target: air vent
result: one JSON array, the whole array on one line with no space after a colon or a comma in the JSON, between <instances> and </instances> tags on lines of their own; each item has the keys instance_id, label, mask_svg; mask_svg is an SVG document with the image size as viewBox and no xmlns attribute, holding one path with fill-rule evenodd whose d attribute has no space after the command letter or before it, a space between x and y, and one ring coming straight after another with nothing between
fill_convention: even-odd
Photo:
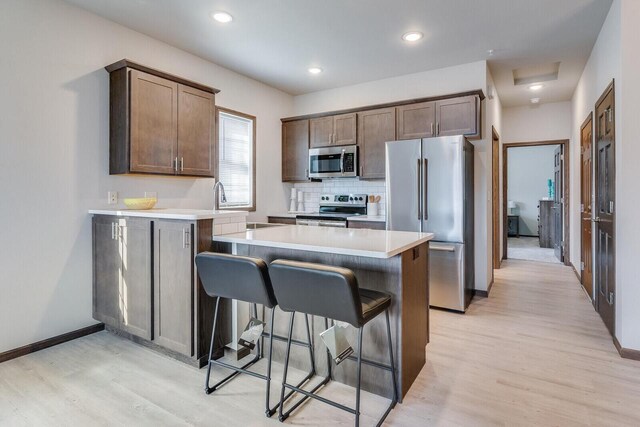
<instances>
[{"instance_id":1,"label":"air vent","mask_svg":"<svg viewBox=\"0 0 640 427\"><path fill-rule=\"evenodd\" d=\"M559 70L560 62L554 62L554 63L535 65L512 70L513 76L513 81L515 86L524 85L528 85L534 83L552 81L557 80Z\"/></svg>"}]
</instances>

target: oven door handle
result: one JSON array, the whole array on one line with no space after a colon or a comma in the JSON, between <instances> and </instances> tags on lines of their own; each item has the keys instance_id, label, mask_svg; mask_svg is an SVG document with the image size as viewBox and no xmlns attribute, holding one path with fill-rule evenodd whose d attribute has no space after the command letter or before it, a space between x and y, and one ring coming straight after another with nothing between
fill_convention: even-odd
<instances>
[{"instance_id":1,"label":"oven door handle","mask_svg":"<svg viewBox=\"0 0 640 427\"><path fill-rule=\"evenodd\" d=\"M344 171L345 153L346 149L342 149L341 153L340 162L340 171L341 175L344 175Z\"/></svg>"}]
</instances>

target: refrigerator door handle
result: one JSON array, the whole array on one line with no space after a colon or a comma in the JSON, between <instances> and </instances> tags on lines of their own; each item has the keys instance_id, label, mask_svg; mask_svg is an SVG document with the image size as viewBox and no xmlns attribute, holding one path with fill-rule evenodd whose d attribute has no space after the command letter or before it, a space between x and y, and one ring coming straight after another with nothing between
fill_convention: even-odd
<instances>
[{"instance_id":1,"label":"refrigerator door handle","mask_svg":"<svg viewBox=\"0 0 640 427\"><path fill-rule=\"evenodd\" d=\"M428 219L428 158L423 159L424 165L422 172L423 176L423 193L422 191L423 214L424 220L427 221Z\"/></svg>"},{"instance_id":2,"label":"refrigerator door handle","mask_svg":"<svg viewBox=\"0 0 640 427\"><path fill-rule=\"evenodd\" d=\"M430 250L448 252L455 252L455 246L443 245L430 244L429 247Z\"/></svg>"},{"instance_id":3,"label":"refrigerator door handle","mask_svg":"<svg viewBox=\"0 0 640 427\"><path fill-rule=\"evenodd\" d=\"M420 191L421 179L421 164L420 159L417 159L417 200L417 214L418 220L422 220L421 203L420 197L421 193Z\"/></svg>"}]
</instances>

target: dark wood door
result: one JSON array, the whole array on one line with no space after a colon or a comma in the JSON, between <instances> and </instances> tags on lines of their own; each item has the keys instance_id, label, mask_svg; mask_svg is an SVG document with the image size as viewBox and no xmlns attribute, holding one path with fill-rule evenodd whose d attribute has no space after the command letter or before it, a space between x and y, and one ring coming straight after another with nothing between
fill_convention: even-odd
<instances>
[{"instance_id":1,"label":"dark wood door","mask_svg":"<svg viewBox=\"0 0 640 427\"><path fill-rule=\"evenodd\" d=\"M427 138L435 136L436 106L436 102L424 102L422 103L404 105L396 107L397 117L397 140Z\"/></svg>"},{"instance_id":2,"label":"dark wood door","mask_svg":"<svg viewBox=\"0 0 640 427\"><path fill-rule=\"evenodd\" d=\"M360 177L366 179L380 179L385 178L385 142L395 140L396 120L395 108L385 108L376 110L366 111L358 114L358 139L360 171Z\"/></svg>"},{"instance_id":3,"label":"dark wood door","mask_svg":"<svg viewBox=\"0 0 640 427\"><path fill-rule=\"evenodd\" d=\"M177 128L178 112L178 83L135 70L130 70L130 85L131 89L130 100L131 115L130 132L130 172L176 174L178 132Z\"/></svg>"},{"instance_id":4,"label":"dark wood door","mask_svg":"<svg viewBox=\"0 0 640 427\"><path fill-rule=\"evenodd\" d=\"M334 134L334 116L328 116L326 117L317 118L309 120L310 146L312 148L331 146L333 142Z\"/></svg>"},{"instance_id":5,"label":"dark wood door","mask_svg":"<svg viewBox=\"0 0 640 427\"><path fill-rule=\"evenodd\" d=\"M178 154L179 164L178 173L182 175L204 176L213 177L215 166L215 143L216 139L215 130L214 95L185 85L179 84L178 89Z\"/></svg>"},{"instance_id":6,"label":"dark wood door","mask_svg":"<svg viewBox=\"0 0 640 427\"><path fill-rule=\"evenodd\" d=\"M436 102L436 136L466 135L472 135L478 133L478 117L477 96L468 96L464 97L442 100Z\"/></svg>"},{"instance_id":7,"label":"dark wood door","mask_svg":"<svg viewBox=\"0 0 640 427\"><path fill-rule=\"evenodd\" d=\"M553 239L554 251L556 258L563 263L563 243L563 207L564 197L563 190L564 186L563 173L563 147L559 146L555 151L554 156L554 193L553 216Z\"/></svg>"},{"instance_id":8,"label":"dark wood door","mask_svg":"<svg viewBox=\"0 0 640 427\"><path fill-rule=\"evenodd\" d=\"M154 340L157 344L188 356L193 355L193 337L192 333L193 303L192 299L194 274L193 267L193 244L192 223L183 221L156 220L154 226Z\"/></svg>"},{"instance_id":9,"label":"dark wood door","mask_svg":"<svg viewBox=\"0 0 640 427\"><path fill-rule=\"evenodd\" d=\"M593 299L593 269L592 260L593 252L592 229L592 216L593 164L592 160L593 144L592 126L593 122L591 113L588 118L583 124L581 128L581 282L588 295Z\"/></svg>"},{"instance_id":10,"label":"dark wood door","mask_svg":"<svg viewBox=\"0 0 640 427\"><path fill-rule=\"evenodd\" d=\"M357 132L357 113L351 113L335 116L334 117L334 128L333 145L341 146L342 145L355 145L357 142L356 136Z\"/></svg>"},{"instance_id":11,"label":"dark wood door","mask_svg":"<svg viewBox=\"0 0 640 427\"><path fill-rule=\"evenodd\" d=\"M116 233L117 217L97 216L92 219L93 236L92 240L93 250L93 318L115 328L120 327L120 273L122 265L122 260L119 248L119 244Z\"/></svg>"},{"instance_id":12,"label":"dark wood door","mask_svg":"<svg viewBox=\"0 0 640 427\"><path fill-rule=\"evenodd\" d=\"M120 299L121 315L121 328L130 333L150 340L152 336L152 296L151 273L152 269L151 244L152 223L149 219L133 218L119 219L119 250L122 258Z\"/></svg>"},{"instance_id":13,"label":"dark wood door","mask_svg":"<svg viewBox=\"0 0 640 427\"><path fill-rule=\"evenodd\" d=\"M301 120L297 121L286 122L282 124L282 181L303 181L308 180L309 142L309 120Z\"/></svg>"},{"instance_id":14,"label":"dark wood door","mask_svg":"<svg viewBox=\"0 0 640 427\"><path fill-rule=\"evenodd\" d=\"M611 334L615 335L615 125L614 88L612 83L607 89L596 105L595 111L596 129L596 138L595 142L596 154L594 159L595 163L595 236L595 262L594 269L597 291L597 309L604 322Z\"/></svg>"}]
</instances>

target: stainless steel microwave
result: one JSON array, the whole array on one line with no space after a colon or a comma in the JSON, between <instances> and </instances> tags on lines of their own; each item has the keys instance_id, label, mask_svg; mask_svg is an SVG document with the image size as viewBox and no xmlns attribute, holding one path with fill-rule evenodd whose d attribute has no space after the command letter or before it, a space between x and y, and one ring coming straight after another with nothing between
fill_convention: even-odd
<instances>
[{"instance_id":1,"label":"stainless steel microwave","mask_svg":"<svg viewBox=\"0 0 640 427\"><path fill-rule=\"evenodd\" d=\"M309 178L329 178L352 177L358 176L358 152L356 144L351 146L331 147L313 148L309 150Z\"/></svg>"}]
</instances>

